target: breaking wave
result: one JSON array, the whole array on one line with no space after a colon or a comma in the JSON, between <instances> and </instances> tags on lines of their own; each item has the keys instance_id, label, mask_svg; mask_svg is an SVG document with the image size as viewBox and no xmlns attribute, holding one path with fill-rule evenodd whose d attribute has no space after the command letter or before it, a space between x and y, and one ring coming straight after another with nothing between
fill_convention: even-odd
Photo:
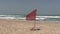
<instances>
[{"instance_id":1,"label":"breaking wave","mask_svg":"<svg viewBox=\"0 0 60 34\"><path fill-rule=\"evenodd\" d=\"M36 20L41 21L60 21L60 16L36 16ZM25 20L26 19L25 16L19 15L0 15L0 19L16 19Z\"/></svg>"}]
</instances>

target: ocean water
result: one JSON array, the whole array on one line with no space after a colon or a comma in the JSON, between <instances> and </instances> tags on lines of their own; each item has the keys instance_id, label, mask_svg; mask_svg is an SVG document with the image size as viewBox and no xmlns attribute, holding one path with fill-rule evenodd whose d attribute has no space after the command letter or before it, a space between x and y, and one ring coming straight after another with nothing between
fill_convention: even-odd
<instances>
[{"instance_id":1,"label":"ocean water","mask_svg":"<svg viewBox=\"0 0 60 34\"><path fill-rule=\"evenodd\" d=\"M60 21L60 16L54 16L56 15L50 16L52 15L48 16L50 15L46 16L36 16L36 20L39 21ZM16 15L0 15L0 19L12 19L21 20L25 20L26 19L25 15L20 15L16 14L18 15L14 14Z\"/></svg>"}]
</instances>

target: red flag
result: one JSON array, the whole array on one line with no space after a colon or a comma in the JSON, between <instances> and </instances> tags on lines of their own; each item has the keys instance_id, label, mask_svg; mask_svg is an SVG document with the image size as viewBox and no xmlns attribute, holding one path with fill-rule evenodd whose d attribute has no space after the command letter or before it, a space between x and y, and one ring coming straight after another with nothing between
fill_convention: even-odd
<instances>
[{"instance_id":1,"label":"red flag","mask_svg":"<svg viewBox=\"0 0 60 34\"><path fill-rule=\"evenodd\" d=\"M26 20L36 20L36 13L37 9L34 9L32 12L26 15Z\"/></svg>"}]
</instances>

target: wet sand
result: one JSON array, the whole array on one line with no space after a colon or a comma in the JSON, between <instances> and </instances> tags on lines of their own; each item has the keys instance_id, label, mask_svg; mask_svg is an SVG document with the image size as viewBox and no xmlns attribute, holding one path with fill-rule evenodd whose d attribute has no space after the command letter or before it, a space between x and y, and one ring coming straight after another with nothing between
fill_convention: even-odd
<instances>
[{"instance_id":1,"label":"wet sand","mask_svg":"<svg viewBox=\"0 0 60 34\"><path fill-rule=\"evenodd\" d=\"M16 20L0 20L0 34L60 34L60 22L51 22L45 21L28 21ZM35 25L33 24L36 22L36 27L34 28L39 28L41 30L31 31L31 28Z\"/></svg>"}]
</instances>

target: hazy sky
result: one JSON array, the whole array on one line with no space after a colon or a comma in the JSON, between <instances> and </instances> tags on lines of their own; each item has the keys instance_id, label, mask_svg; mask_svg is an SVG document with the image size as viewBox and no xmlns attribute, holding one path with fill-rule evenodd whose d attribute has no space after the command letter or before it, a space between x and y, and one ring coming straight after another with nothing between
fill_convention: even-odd
<instances>
[{"instance_id":1,"label":"hazy sky","mask_svg":"<svg viewBox=\"0 0 60 34\"><path fill-rule=\"evenodd\" d=\"M32 11L35 7L37 10L37 14L53 14L60 15L60 0L0 0L0 14L16 14L17 13L22 14L26 14L30 11L31 13L31 9Z\"/></svg>"}]
</instances>

